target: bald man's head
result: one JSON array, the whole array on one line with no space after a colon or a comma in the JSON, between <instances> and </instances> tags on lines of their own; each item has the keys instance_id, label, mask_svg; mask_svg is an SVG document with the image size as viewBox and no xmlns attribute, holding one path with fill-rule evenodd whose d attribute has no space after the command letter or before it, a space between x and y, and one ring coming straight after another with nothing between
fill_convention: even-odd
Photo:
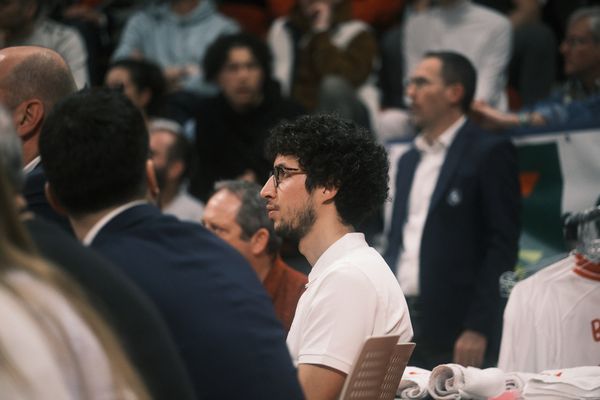
<instances>
[{"instance_id":1,"label":"bald man's head","mask_svg":"<svg viewBox=\"0 0 600 400\"><path fill-rule=\"evenodd\" d=\"M46 48L31 46L11 47L0 50L0 100L8 108L12 110L24 101L35 97L43 102L47 112L61 99L77 90L75 82L68 66L64 60L58 53Z\"/></svg>"},{"instance_id":2,"label":"bald man's head","mask_svg":"<svg viewBox=\"0 0 600 400\"><path fill-rule=\"evenodd\" d=\"M64 60L58 53L46 48L30 46L10 47L0 50L0 104L7 108L11 114L17 132L23 143L23 158L27 164L38 155L38 140L43 122L50 111L58 101L75 92L77 88L69 68Z\"/></svg>"}]
</instances>

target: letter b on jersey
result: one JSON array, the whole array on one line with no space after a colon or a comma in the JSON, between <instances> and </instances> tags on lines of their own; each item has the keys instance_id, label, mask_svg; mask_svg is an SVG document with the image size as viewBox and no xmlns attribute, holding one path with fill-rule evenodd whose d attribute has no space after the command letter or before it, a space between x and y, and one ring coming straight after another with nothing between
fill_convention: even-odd
<instances>
[{"instance_id":1,"label":"letter b on jersey","mask_svg":"<svg viewBox=\"0 0 600 400\"><path fill-rule=\"evenodd\" d=\"M596 342L600 342L600 319L595 319L591 321L592 329L592 333L593 337Z\"/></svg>"}]
</instances>

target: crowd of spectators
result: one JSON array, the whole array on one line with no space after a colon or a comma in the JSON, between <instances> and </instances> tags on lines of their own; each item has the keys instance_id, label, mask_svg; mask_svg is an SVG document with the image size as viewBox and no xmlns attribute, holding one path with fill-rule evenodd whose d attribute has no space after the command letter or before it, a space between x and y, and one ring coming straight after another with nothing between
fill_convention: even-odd
<instances>
[{"instance_id":1,"label":"crowd of spectators","mask_svg":"<svg viewBox=\"0 0 600 400\"><path fill-rule=\"evenodd\" d=\"M569 285L587 289L578 312L557 305L576 325L591 321L597 339L600 319L590 301L597 298L599 259L589 248L579 249L540 276L519 286L505 316L509 328L503 334L499 275L516 267L521 220L521 198L516 150L509 137L529 128L600 124L600 2L592 0L279 0L249 1L219 0L0 0L0 308L11 315L12 329L0 328L0 354L9 354L9 362L0 366L0 391L16 398L29 390L34 398L270 398L337 398L365 335L398 334L417 343L411 365L431 369L446 362L479 367L500 366L533 370L577 366L578 360L600 360L599 339L587 344L581 358L562 341L565 358L523 360L515 339L531 318L520 314L541 281L555 285L557 293L573 293ZM378 223L387 191L388 167L379 161L389 139L405 139L409 146L394 168L391 221L385 233ZM374 228L383 244L378 255L357 232ZM28 357L33 350L39 355L37 370ZM326 267L336 271L320 277L315 271ZM536 302L551 301L539 290ZM360 260L347 255L359 247ZM545 351L531 334L539 355Z\"/></svg>"}]
</instances>

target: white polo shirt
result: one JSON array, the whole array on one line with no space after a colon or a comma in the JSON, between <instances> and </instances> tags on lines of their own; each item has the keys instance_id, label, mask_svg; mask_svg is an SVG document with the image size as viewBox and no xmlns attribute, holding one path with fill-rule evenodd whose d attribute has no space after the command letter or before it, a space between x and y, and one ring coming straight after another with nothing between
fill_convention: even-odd
<instances>
[{"instance_id":1,"label":"white polo shirt","mask_svg":"<svg viewBox=\"0 0 600 400\"><path fill-rule=\"evenodd\" d=\"M294 320L287 338L287 342L294 364L315 364L324 365L348 374L357 355L367 336L400 334L400 342L410 341L413 334L407 306L403 293L393 273L377 251L367 245L363 233L349 233L342 237L327 249L316 262L309 274L307 288L298 303Z\"/></svg>"}]
</instances>

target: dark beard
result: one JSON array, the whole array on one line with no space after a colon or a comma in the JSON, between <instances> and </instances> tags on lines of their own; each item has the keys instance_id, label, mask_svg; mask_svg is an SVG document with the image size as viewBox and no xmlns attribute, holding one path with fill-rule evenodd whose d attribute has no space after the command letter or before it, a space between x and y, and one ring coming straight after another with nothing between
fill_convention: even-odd
<instances>
[{"instance_id":1,"label":"dark beard","mask_svg":"<svg viewBox=\"0 0 600 400\"><path fill-rule=\"evenodd\" d=\"M276 233L282 237L296 242L300 241L310 230L314 224L316 217L314 210L310 205L308 205L296 214L294 218L289 221L282 221L275 228Z\"/></svg>"}]
</instances>

